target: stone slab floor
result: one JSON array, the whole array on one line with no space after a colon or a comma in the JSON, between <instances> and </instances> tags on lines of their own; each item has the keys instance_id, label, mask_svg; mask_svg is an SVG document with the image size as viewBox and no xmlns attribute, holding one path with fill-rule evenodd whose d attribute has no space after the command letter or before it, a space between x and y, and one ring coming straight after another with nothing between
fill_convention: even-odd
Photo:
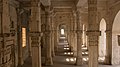
<instances>
[{"instance_id":1,"label":"stone slab floor","mask_svg":"<svg viewBox=\"0 0 120 67\"><path fill-rule=\"evenodd\" d=\"M54 58L54 65L52 66L41 66L44 67L88 67L88 66L84 64L85 65L80 66L76 66L74 63L74 61L68 62L67 63L66 58L71 58L67 56L57 56L55 57ZM24 67L32 67L31 58L29 57L25 62L23 66ZM113 65L115 66L111 65L99 65L99 67L120 67L120 65Z\"/></svg>"}]
</instances>

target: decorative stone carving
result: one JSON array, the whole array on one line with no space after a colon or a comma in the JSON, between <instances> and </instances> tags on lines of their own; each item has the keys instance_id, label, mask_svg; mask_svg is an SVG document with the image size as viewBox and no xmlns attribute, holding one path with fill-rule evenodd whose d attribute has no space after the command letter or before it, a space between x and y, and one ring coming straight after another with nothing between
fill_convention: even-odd
<instances>
[{"instance_id":1,"label":"decorative stone carving","mask_svg":"<svg viewBox=\"0 0 120 67\"><path fill-rule=\"evenodd\" d=\"M35 31L31 31L33 32L30 32L30 36L33 37L38 36L42 36L43 35L42 32Z\"/></svg>"},{"instance_id":2,"label":"decorative stone carving","mask_svg":"<svg viewBox=\"0 0 120 67\"><path fill-rule=\"evenodd\" d=\"M97 1L99 0L88 0L88 27L87 31L88 29L87 33L88 37L89 46L88 50L89 48L89 61L88 66L91 67L98 67L98 41L100 33L98 28L99 26L97 22Z\"/></svg>"}]
</instances>

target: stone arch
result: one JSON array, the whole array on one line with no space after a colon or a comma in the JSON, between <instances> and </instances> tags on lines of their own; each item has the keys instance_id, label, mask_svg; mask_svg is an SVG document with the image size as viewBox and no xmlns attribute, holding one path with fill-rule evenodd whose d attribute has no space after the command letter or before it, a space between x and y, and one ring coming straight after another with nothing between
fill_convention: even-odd
<instances>
[{"instance_id":1,"label":"stone arch","mask_svg":"<svg viewBox=\"0 0 120 67\"><path fill-rule=\"evenodd\" d=\"M120 24L120 18L119 20L120 16L120 9L119 11L116 15L113 23L112 30L112 64L120 64L120 47L118 43L119 42L118 39L118 35L120 35L120 26L119 28Z\"/></svg>"},{"instance_id":2,"label":"stone arch","mask_svg":"<svg viewBox=\"0 0 120 67\"><path fill-rule=\"evenodd\" d=\"M58 25L59 35L61 35L61 29L64 29L64 36L67 36L67 33L66 28L67 28L65 23L62 23Z\"/></svg>"},{"instance_id":3,"label":"stone arch","mask_svg":"<svg viewBox=\"0 0 120 67\"><path fill-rule=\"evenodd\" d=\"M105 33L106 29L106 22L104 18L102 18L100 22L100 26L101 36L99 38L99 61L102 62L105 60L106 52L106 31Z\"/></svg>"}]
</instances>

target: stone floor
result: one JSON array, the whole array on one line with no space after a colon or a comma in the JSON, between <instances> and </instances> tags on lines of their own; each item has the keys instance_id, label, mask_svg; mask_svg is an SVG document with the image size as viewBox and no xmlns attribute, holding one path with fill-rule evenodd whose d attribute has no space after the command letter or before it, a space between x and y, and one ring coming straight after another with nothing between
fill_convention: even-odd
<instances>
[{"instance_id":1,"label":"stone floor","mask_svg":"<svg viewBox=\"0 0 120 67\"><path fill-rule=\"evenodd\" d=\"M55 57L54 58L54 65L52 66L41 66L44 67L88 67L88 66L84 64L85 65L80 66L76 66L74 63L74 61L70 62L68 62L67 63L66 58L71 58L67 56L57 56ZM31 58L30 57L25 61L25 65L24 63L23 67L32 67ZM99 65L99 67L120 67L120 65Z\"/></svg>"},{"instance_id":2,"label":"stone floor","mask_svg":"<svg viewBox=\"0 0 120 67\"><path fill-rule=\"evenodd\" d=\"M85 63L81 66L76 66L75 64L75 60L73 56L69 55L66 55L63 53L67 51L64 51L63 47L60 47L59 51L60 49L61 51L55 53L57 54L53 59L53 63L55 63L51 66L41 66L44 67L87 67L89 66ZM31 57L30 57L25 61L25 65L24 63L23 67L32 67ZM115 66L111 65L100 65L99 63L99 67L120 67L120 65L113 65Z\"/></svg>"}]
</instances>

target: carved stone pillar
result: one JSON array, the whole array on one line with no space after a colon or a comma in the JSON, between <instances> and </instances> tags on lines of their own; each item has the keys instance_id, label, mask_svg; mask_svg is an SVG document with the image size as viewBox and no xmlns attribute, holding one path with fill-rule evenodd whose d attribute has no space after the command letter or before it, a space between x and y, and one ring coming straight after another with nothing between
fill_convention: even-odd
<instances>
[{"instance_id":1,"label":"carved stone pillar","mask_svg":"<svg viewBox=\"0 0 120 67\"><path fill-rule=\"evenodd\" d=\"M77 14L77 32L76 30L77 36L77 52L76 65L82 65L83 61L82 63L82 24L80 22L80 16L78 11Z\"/></svg>"},{"instance_id":2,"label":"carved stone pillar","mask_svg":"<svg viewBox=\"0 0 120 67\"><path fill-rule=\"evenodd\" d=\"M106 53L105 60L105 64L111 64L112 52L112 40L111 42L112 38L112 31L111 30L107 30L106 33Z\"/></svg>"},{"instance_id":3,"label":"carved stone pillar","mask_svg":"<svg viewBox=\"0 0 120 67\"><path fill-rule=\"evenodd\" d=\"M71 51L75 52L74 51L74 17L71 17L70 27L69 36L69 43Z\"/></svg>"},{"instance_id":4,"label":"carved stone pillar","mask_svg":"<svg viewBox=\"0 0 120 67\"><path fill-rule=\"evenodd\" d=\"M77 19L76 11L73 11L73 39L72 37L73 41L73 49L74 55L72 55L76 57L77 55L77 35L76 31L77 27L77 21L76 17Z\"/></svg>"},{"instance_id":5,"label":"carved stone pillar","mask_svg":"<svg viewBox=\"0 0 120 67\"><path fill-rule=\"evenodd\" d=\"M19 13L18 14L19 18L18 16L18 27L19 31L17 32L20 32L16 35L18 35L18 38L20 38L18 41L18 66L22 66L24 63L23 59L23 55L22 51L23 53L22 42L22 37L21 39L22 36L22 32L21 28L22 30L21 23L21 17Z\"/></svg>"},{"instance_id":6,"label":"carved stone pillar","mask_svg":"<svg viewBox=\"0 0 120 67\"><path fill-rule=\"evenodd\" d=\"M77 56L76 61L76 65L82 65L83 64L82 59L82 30L77 30Z\"/></svg>"},{"instance_id":7,"label":"carved stone pillar","mask_svg":"<svg viewBox=\"0 0 120 67\"><path fill-rule=\"evenodd\" d=\"M50 7L48 7L50 6L46 7L46 29L45 33L46 39L46 46L47 44L46 49L47 52L46 57L46 65L53 65L52 56L52 50L51 41L51 37L50 24L51 23L50 20Z\"/></svg>"},{"instance_id":8,"label":"carved stone pillar","mask_svg":"<svg viewBox=\"0 0 120 67\"><path fill-rule=\"evenodd\" d=\"M99 26L97 22L97 0L88 0L88 29L87 33L89 45L88 49L89 51L89 60L88 67L98 67L98 41L100 33L99 28Z\"/></svg>"},{"instance_id":9,"label":"carved stone pillar","mask_svg":"<svg viewBox=\"0 0 120 67\"><path fill-rule=\"evenodd\" d=\"M54 32L55 34L54 29L53 16L53 12L51 15L51 20L50 18L51 24L50 23L51 27L51 43L52 49L51 47L52 51L52 57L56 56L55 55L55 53L54 46L55 46L54 42L55 38L54 40Z\"/></svg>"},{"instance_id":10,"label":"carved stone pillar","mask_svg":"<svg viewBox=\"0 0 120 67\"><path fill-rule=\"evenodd\" d=\"M52 57L51 48L52 48L50 42L50 32L47 31L46 34L46 46L47 44L46 49L47 52L46 57L46 63L44 64L49 65L53 65Z\"/></svg>"},{"instance_id":11,"label":"carved stone pillar","mask_svg":"<svg viewBox=\"0 0 120 67\"><path fill-rule=\"evenodd\" d=\"M41 67L41 49L40 42L41 36L40 38L41 34L40 32L31 32L30 36L31 34L31 40L32 40L31 44L32 48L32 67Z\"/></svg>"},{"instance_id":12,"label":"carved stone pillar","mask_svg":"<svg viewBox=\"0 0 120 67\"><path fill-rule=\"evenodd\" d=\"M54 31L51 31L51 44L52 48L51 46L52 50L52 56L54 57L55 56L54 45Z\"/></svg>"},{"instance_id":13,"label":"carved stone pillar","mask_svg":"<svg viewBox=\"0 0 120 67\"><path fill-rule=\"evenodd\" d=\"M40 43L41 37L41 21L40 23L41 20L40 11L41 13L40 8L40 0L31 0L31 19L30 26L30 30L31 42L32 40L31 45L31 49L32 53L31 51L32 55L32 67L41 67L41 47Z\"/></svg>"},{"instance_id":14,"label":"carved stone pillar","mask_svg":"<svg viewBox=\"0 0 120 67\"><path fill-rule=\"evenodd\" d=\"M58 44L57 41L57 29L54 29L54 44L55 52L59 51L58 50L57 45Z\"/></svg>"}]
</instances>

